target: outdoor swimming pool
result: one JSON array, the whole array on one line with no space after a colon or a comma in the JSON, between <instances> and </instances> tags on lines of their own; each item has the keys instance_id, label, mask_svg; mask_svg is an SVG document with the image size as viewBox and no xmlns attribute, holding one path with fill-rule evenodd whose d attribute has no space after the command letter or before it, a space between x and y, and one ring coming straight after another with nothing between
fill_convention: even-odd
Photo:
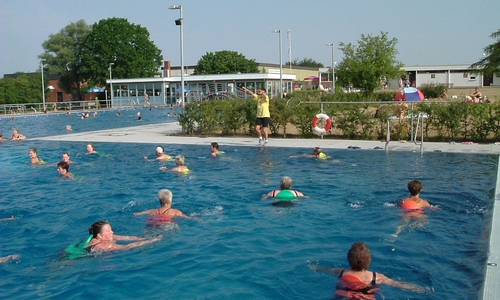
<instances>
[{"instance_id":1,"label":"outdoor swimming pool","mask_svg":"<svg viewBox=\"0 0 500 300\"><path fill-rule=\"evenodd\" d=\"M496 156L429 153L422 156L416 153L355 150L324 151L335 158L327 161L288 157L308 152L312 149L220 146L228 155L215 159L210 157L209 139L206 146L163 145L169 155L183 154L192 173L181 175L160 171L158 162L147 162L141 157L154 154L154 144L94 143L103 156L84 156L85 142L28 141L0 143L0 179L2 183L1 217L18 216L18 220L0 222L2 248L0 256L17 253L22 256L19 262L0 265L0 298L69 298L230 299L330 299L337 280L332 275L314 273L307 265L318 264L330 267L348 267L346 255L351 243L362 240L371 248L373 259L371 269L395 279L432 287L436 290L427 294L417 294L385 286L381 289L386 299L476 299L483 280L488 243L484 234L484 220L492 208L491 192L494 187L498 160ZM71 260L61 259L62 250L72 242L88 236L88 226L101 218L109 220L116 234L135 235L165 235L161 242L130 251ZM406 185L409 179L420 179L424 184L423 198L440 207L438 211L429 211L425 227L406 230L395 239L392 235L401 222L395 203L407 194ZM145 227L146 217L134 217L133 213L158 206L157 191L168 187L174 194L174 207L199 220L178 220L178 226L168 231L160 231ZM312 197L290 208L273 207L270 200L262 201L260 196L277 187L283 175L292 176L295 188ZM73 180L60 180L55 164L63 151L68 151L75 162L69 170L78 176ZM39 155L49 164L32 167L28 162L29 147L39 148ZM58 122L56 130L48 126L47 132L61 129Z\"/></svg>"}]
</instances>

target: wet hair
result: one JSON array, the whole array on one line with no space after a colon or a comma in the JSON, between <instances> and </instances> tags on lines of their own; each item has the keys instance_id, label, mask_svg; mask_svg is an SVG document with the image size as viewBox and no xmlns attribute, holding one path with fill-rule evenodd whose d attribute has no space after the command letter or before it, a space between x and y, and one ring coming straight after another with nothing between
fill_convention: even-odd
<instances>
[{"instance_id":1,"label":"wet hair","mask_svg":"<svg viewBox=\"0 0 500 300\"><path fill-rule=\"evenodd\" d=\"M19 129L17 128L13 128L14 131L19 132Z\"/></svg>"},{"instance_id":2,"label":"wet hair","mask_svg":"<svg viewBox=\"0 0 500 300\"><path fill-rule=\"evenodd\" d=\"M97 238L97 235L102 232L102 227L108 224L109 226L109 222L104 220L102 220L92 224L89 228L89 233L91 236L92 234L94 238Z\"/></svg>"},{"instance_id":3,"label":"wet hair","mask_svg":"<svg viewBox=\"0 0 500 300\"><path fill-rule=\"evenodd\" d=\"M211 145L214 149L219 150L219 146L217 142L212 142Z\"/></svg>"},{"instance_id":4,"label":"wet hair","mask_svg":"<svg viewBox=\"0 0 500 300\"><path fill-rule=\"evenodd\" d=\"M60 161L57 165L58 168L61 168L67 171L69 171L69 165L68 163L64 161Z\"/></svg>"},{"instance_id":5,"label":"wet hair","mask_svg":"<svg viewBox=\"0 0 500 300\"><path fill-rule=\"evenodd\" d=\"M29 151L34 153L34 154L38 155L37 149L35 148L30 148L30 150Z\"/></svg>"},{"instance_id":6,"label":"wet hair","mask_svg":"<svg viewBox=\"0 0 500 300\"><path fill-rule=\"evenodd\" d=\"M314 153L318 155L323 152L321 148L319 147L315 147L313 151Z\"/></svg>"},{"instance_id":7,"label":"wet hair","mask_svg":"<svg viewBox=\"0 0 500 300\"><path fill-rule=\"evenodd\" d=\"M4 134L0 133L0 138L4 136L2 135Z\"/></svg>"},{"instance_id":8,"label":"wet hair","mask_svg":"<svg viewBox=\"0 0 500 300\"><path fill-rule=\"evenodd\" d=\"M285 176L281 179L280 184L281 191L282 190L286 190L291 189L292 185L292 179L290 177L286 176Z\"/></svg>"},{"instance_id":9,"label":"wet hair","mask_svg":"<svg viewBox=\"0 0 500 300\"><path fill-rule=\"evenodd\" d=\"M67 152L65 152L61 155L68 155L66 156L70 157L70 154Z\"/></svg>"},{"instance_id":10,"label":"wet hair","mask_svg":"<svg viewBox=\"0 0 500 300\"><path fill-rule=\"evenodd\" d=\"M411 180L408 184L407 186L411 196L415 196L419 194L423 189L423 184L418 180Z\"/></svg>"},{"instance_id":11,"label":"wet hair","mask_svg":"<svg viewBox=\"0 0 500 300\"><path fill-rule=\"evenodd\" d=\"M180 166L183 166L185 163L185 157L182 155L177 155L175 158L175 163Z\"/></svg>"},{"instance_id":12,"label":"wet hair","mask_svg":"<svg viewBox=\"0 0 500 300\"><path fill-rule=\"evenodd\" d=\"M158 198L160 202L161 206L165 206L169 204L172 204L172 201L173 195L171 191L167 189L163 189L158 192Z\"/></svg>"},{"instance_id":13,"label":"wet hair","mask_svg":"<svg viewBox=\"0 0 500 300\"><path fill-rule=\"evenodd\" d=\"M362 242L355 242L348 251L347 258L350 266L353 271L358 271L367 270L371 263L371 254L369 248Z\"/></svg>"},{"instance_id":14,"label":"wet hair","mask_svg":"<svg viewBox=\"0 0 500 300\"><path fill-rule=\"evenodd\" d=\"M94 145L92 143L88 143L87 146L90 145L95 152L95 148Z\"/></svg>"}]
</instances>

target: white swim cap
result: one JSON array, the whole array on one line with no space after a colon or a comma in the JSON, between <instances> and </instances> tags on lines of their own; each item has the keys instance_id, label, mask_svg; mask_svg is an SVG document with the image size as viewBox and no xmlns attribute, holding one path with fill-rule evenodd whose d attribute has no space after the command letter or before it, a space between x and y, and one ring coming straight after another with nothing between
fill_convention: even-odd
<instances>
[{"instance_id":1,"label":"white swim cap","mask_svg":"<svg viewBox=\"0 0 500 300\"><path fill-rule=\"evenodd\" d=\"M159 153L163 153L163 151L162 147L158 146L156 149L156 152Z\"/></svg>"}]
</instances>

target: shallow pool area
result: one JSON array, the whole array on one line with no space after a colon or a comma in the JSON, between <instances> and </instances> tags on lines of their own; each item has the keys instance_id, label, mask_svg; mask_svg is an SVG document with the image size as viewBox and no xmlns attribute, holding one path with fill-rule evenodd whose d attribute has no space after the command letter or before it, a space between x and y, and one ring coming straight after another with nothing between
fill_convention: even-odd
<instances>
[{"instance_id":1,"label":"shallow pool area","mask_svg":"<svg viewBox=\"0 0 500 300\"><path fill-rule=\"evenodd\" d=\"M382 286L382 294L388 299L476 299L483 282L488 243L485 225L493 204L492 197L498 166L497 156L468 154L393 152L358 150L324 150L334 158L327 160L288 157L311 152L309 148L276 148L220 146L228 154L218 158L210 158L210 147L162 144L169 155L183 154L192 172L182 175L158 170L163 165L174 167L173 161L164 163L144 161L143 155L154 156L154 144L94 143L101 155L84 155L86 143L80 142L28 141L0 143L0 178L2 182L1 217L17 216L17 220L0 222L2 235L0 256L17 253L21 255L20 261L0 265L0 287L2 298L100 298L201 299L331 299L337 279L331 275L315 273L308 266L318 264L330 267L348 267L346 255L352 242L363 241L370 247L373 259L371 269L394 279L434 288L432 292L417 294L386 286ZM150 236L163 235L161 242L125 252L106 254L73 260L64 259L62 250L72 242L88 237L88 225L102 219L109 220L116 234ZM406 183L413 178L424 183L423 198L438 206L439 210L427 212L427 222L420 227L405 229L396 239L393 235L401 222L399 209L393 205L408 194ZM164 187L174 193L174 207L198 220L178 220L177 225L164 230L146 227L146 218L132 213L158 207L157 192ZM286 175L294 179L294 188L310 196L292 207L274 207L271 200L261 201L262 194L279 187L280 178ZM64 151L69 151L74 162L69 169L77 176L74 180L60 179L55 165ZM38 148L40 157L47 161L45 165L31 166L27 155L30 147ZM61 124L47 126L47 134L54 134L54 127Z\"/></svg>"}]
</instances>

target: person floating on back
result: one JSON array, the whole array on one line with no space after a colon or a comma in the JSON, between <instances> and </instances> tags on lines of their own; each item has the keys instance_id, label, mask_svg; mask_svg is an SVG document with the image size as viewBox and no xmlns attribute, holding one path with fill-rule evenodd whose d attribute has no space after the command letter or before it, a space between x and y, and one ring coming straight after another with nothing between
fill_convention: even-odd
<instances>
[{"instance_id":1,"label":"person floating on back","mask_svg":"<svg viewBox=\"0 0 500 300\"><path fill-rule=\"evenodd\" d=\"M350 267L349 269L337 268L327 268L320 266L309 266L313 271L333 274L338 276L335 295L344 299L376 299L376 294L379 290L381 284L384 284L419 293L423 293L431 289L425 288L414 284L393 280L383 274L367 270L371 263L371 254L369 248L362 242L355 242L348 251L347 257Z\"/></svg>"}]
</instances>

